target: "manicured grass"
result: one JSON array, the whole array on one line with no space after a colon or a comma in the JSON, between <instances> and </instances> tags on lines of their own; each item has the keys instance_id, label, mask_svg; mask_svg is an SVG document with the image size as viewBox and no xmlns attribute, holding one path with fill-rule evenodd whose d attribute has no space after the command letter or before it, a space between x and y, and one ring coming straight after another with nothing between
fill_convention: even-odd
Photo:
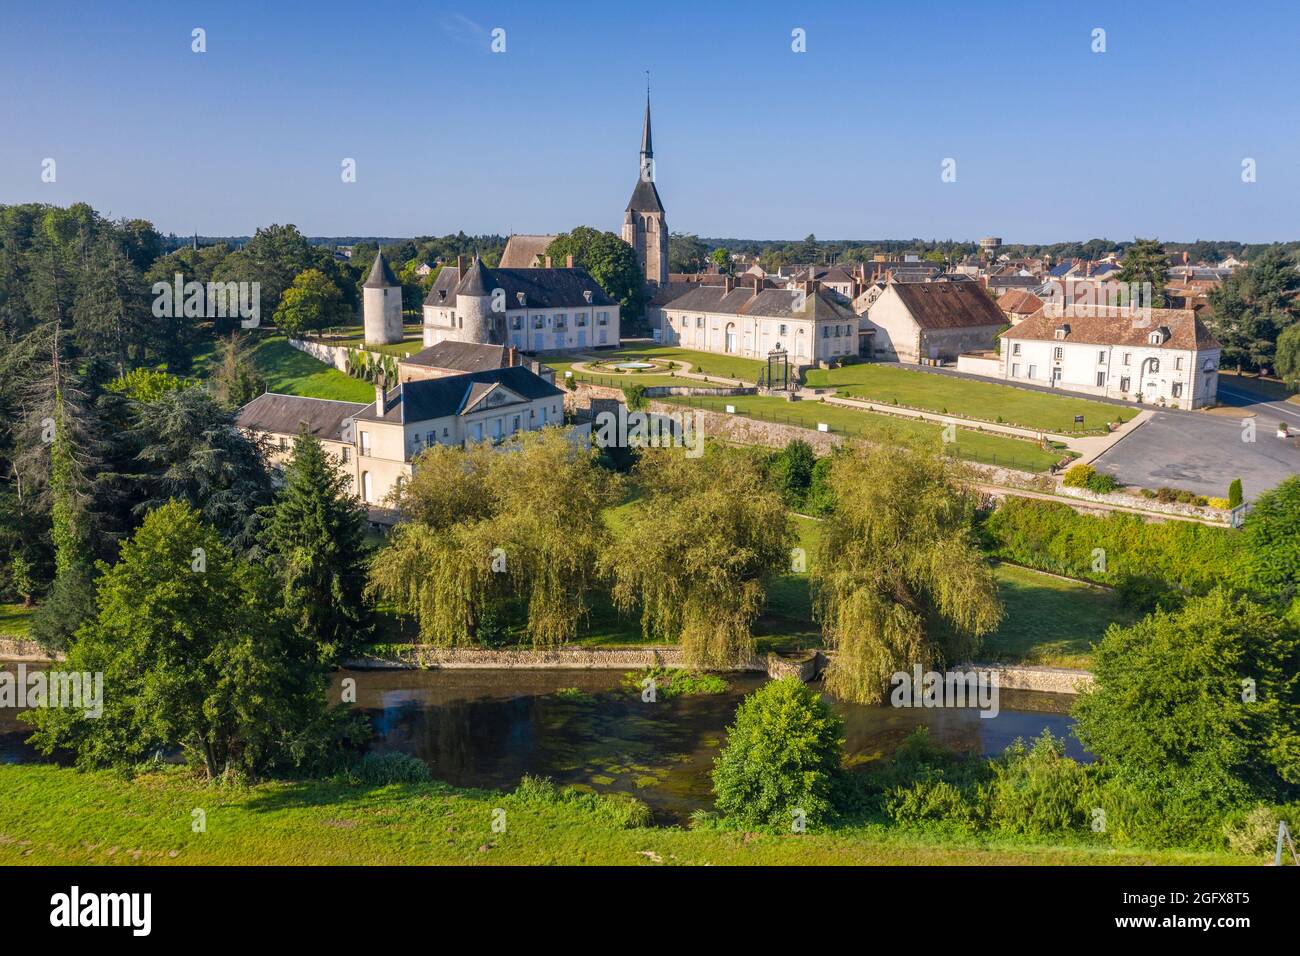
<instances>
[{"instance_id":1,"label":"manicured grass","mask_svg":"<svg viewBox=\"0 0 1300 956\"><path fill-rule=\"evenodd\" d=\"M253 362L266 382L268 391L316 398L355 402L374 402L374 386L346 374L292 347L282 335L256 337L252 349ZM195 356L194 375L205 375L210 372L216 351L214 346Z\"/></svg>"},{"instance_id":2,"label":"manicured grass","mask_svg":"<svg viewBox=\"0 0 1300 956\"><path fill-rule=\"evenodd\" d=\"M806 374L806 384L813 387L836 386L837 395L905 406L1056 433L1083 431L1101 434L1106 432L1106 422L1131 419L1137 411L1088 400L924 372L895 365L864 363L829 370L813 369ZM1080 428L1073 423L1076 415L1084 415L1084 428Z\"/></svg>"},{"instance_id":3,"label":"manicured grass","mask_svg":"<svg viewBox=\"0 0 1300 956\"><path fill-rule=\"evenodd\" d=\"M29 608L24 606L20 603L0 603L0 636L25 638L29 631L30 618L37 608L33 605Z\"/></svg>"},{"instance_id":4,"label":"manicured grass","mask_svg":"<svg viewBox=\"0 0 1300 956\"><path fill-rule=\"evenodd\" d=\"M1193 865L1254 863L1250 858L1225 854L1111 849L1088 842L1062 845L905 833L875 822L797 836L671 828L620 828L600 801L529 800L499 792L460 790L438 783L378 787L328 782L274 782L245 787L203 785L177 769L127 780L108 772L83 772L45 765L0 765L0 864L318 865L327 864L601 864L605 865L706 864L1174 864ZM495 808L505 809L509 827L499 834L492 831ZM206 832L194 832L195 809L204 811Z\"/></svg>"},{"instance_id":5,"label":"manicured grass","mask_svg":"<svg viewBox=\"0 0 1300 956\"><path fill-rule=\"evenodd\" d=\"M418 323L404 325L404 338L402 342L384 345L364 345L364 331L359 328L344 334L326 336L323 340L326 345L354 348L363 348L367 351L390 355L400 358L420 351L424 348L422 334L422 325Z\"/></svg>"},{"instance_id":6,"label":"manicured grass","mask_svg":"<svg viewBox=\"0 0 1300 956\"><path fill-rule=\"evenodd\" d=\"M820 423L827 423L832 431L886 444L908 439L940 444L944 425L888 416L846 406L812 401L789 402L780 398L760 396L737 396L733 397L669 397L661 400L725 413L726 405L734 405L737 414L812 429ZM1044 471L1062 457L1062 452L1044 450L1028 440L958 428L952 450L959 457L973 461L1031 471Z\"/></svg>"},{"instance_id":7,"label":"manicured grass","mask_svg":"<svg viewBox=\"0 0 1300 956\"><path fill-rule=\"evenodd\" d=\"M1087 669L1091 666L1093 649L1111 623L1126 625L1134 620L1133 614L1123 607L1113 592L1057 578L1013 565L999 563L993 568L1006 616L997 631L985 637L981 657L989 661Z\"/></svg>"},{"instance_id":8,"label":"manicured grass","mask_svg":"<svg viewBox=\"0 0 1300 956\"><path fill-rule=\"evenodd\" d=\"M691 372L740 380L751 384L756 382L760 371L765 366L763 362L731 355L710 353L671 346L635 345L612 350L597 350L579 353L542 353L538 356L548 365L562 370L567 368L575 361L613 362L649 359L689 363ZM668 377L643 374L643 378Z\"/></svg>"}]
</instances>

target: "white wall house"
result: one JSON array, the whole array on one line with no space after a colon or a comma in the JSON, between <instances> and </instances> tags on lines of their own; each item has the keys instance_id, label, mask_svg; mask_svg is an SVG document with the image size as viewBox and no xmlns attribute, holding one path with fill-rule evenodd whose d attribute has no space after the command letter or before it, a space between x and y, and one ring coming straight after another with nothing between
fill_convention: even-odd
<instances>
[{"instance_id":1,"label":"white wall house","mask_svg":"<svg viewBox=\"0 0 1300 956\"><path fill-rule=\"evenodd\" d=\"M619 346L620 342L619 306L583 268L489 269L476 258L467 264L462 256L457 265L443 267L423 303L423 345L429 347L446 341L513 346L522 351L550 351Z\"/></svg>"},{"instance_id":2,"label":"white wall house","mask_svg":"<svg viewBox=\"0 0 1300 956\"><path fill-rule=\"evenodd\" d=\"M1189 409L1215 404L1220 346L1192 310L1151 309L1131 315L1124 309L1099 308L1070 310L1059 317L1042 310L1001 335L1000 353L1002 374L1007 380L1059 388L1090 395Z\"/></svg>"},{"instance_id":3,"label":"white wall house","mask_svg":"<svg viewBox=\"0 0 1300 956\"><path fill-rule=\"evenodd\" d=\"M762 359L774 350L785 349L794 365L808 365L858 353L858 317L829 293L806 282L793 289L765 288L759 278L738 287L729 277L719 286L700 285L664 304L664 343L692 349Z\"/></svg>"},{"instance_id":4,"label":"white wall house","mask_svg":"<svg viewBox=\"0 0 1300 956\"><path fill-rule=\"evenodd\" d=\"M381 506L399 483L412 474L412 460L431 445L462 445L481 441L504 442L517 433L564 424L563 392L522 365L406 382L386 391L377 385L375 403L366 405L266 393L239 409L237 424L249 432L268 437L273 461L283 460L302 426L318 437L334 459L335 467L350 478L353 495L370 505Z\"/></svg>"}]
</instances>

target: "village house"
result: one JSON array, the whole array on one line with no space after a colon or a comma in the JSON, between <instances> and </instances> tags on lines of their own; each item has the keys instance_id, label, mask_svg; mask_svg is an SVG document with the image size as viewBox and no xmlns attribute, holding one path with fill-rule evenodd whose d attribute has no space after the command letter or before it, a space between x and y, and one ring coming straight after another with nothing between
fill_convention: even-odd
<instances>
[{"instance_id":1,"label":"village house","mask_svg":"<svg viewBox=\"0 0 1300 956\"><path fill-rule=\"evenodd\" d=\"M1013 325L1017 324L1044 307L1044 301L1029 291L1021 289L1010 289L997 298L996 303L998 307Z\"/></svg>"},{"instance_id":2,"label":"village house","mask_svg":"<svg viewBox=\"0 0 1300 956\"><path fill-rule=\"evenodd\" d=\"M269 440L272 463L283 463L302 427L319 438L341 472L349 477L353 494L367 504L381 509L392 490L412 474L413 458L432 445L466 445L481 441L502 442L519 433L564 424L563 391L523 366L518 365L434 378L406 381L389 390L377 384L375 402L370 404L333 401L267 393L242 406L237 415L237 426Z\"/></svg>"},{"instance_id":3,"label":"village house","mask_svg":"<svg viewBox=\"0 0 1300 956\"><path fill-rule=\"evenodd\" d=\"M408 356L398 362L398 380L402 382L441 377L514 366L524 366L547 381L554 383L554 370L544 364L528 358L512 346L445 341Z\"/></svg>"},{"instance_id":4,"label":"village house","mask_svg":"<svg viewBox=\"0 0 1300 956\"><path fill-rule=\"evenodd\" d=\"M809 365L859 353L858 317L832 293L804 280L794 288L767 288L759 277L753 277L747 285L738 285L729 276L716 286L699 285L661 306L663 317L662 335L665 343L697 350L762 358L774 351L786 350L793 365Z\"/></svg>"},{"instance_id":5,"label":"village house","mask_svg":"<svg viewBox=\"0 0 1300 956\"><path fill-rule=\"evenodd\" d=\"M928 361L955 361L959 353L984 350L993 346L998 332L1007 323L1007 319L987 292L974 282L889 282L863 316L863 330L872 337L874 358L909 363Z\"/></svg>"},{"instance_id":6,"label":"village house","mask_svg":"<svg viewBox=\"0 0 1300 956\"><path fill-rule=\"evenodd\" d=\"M1006 381L1050 386L1086 394L1187 409L1205 407L1216 402L1220 346L1192 310L1154 309L1134 312L1125 308L1099 307L1087 309L1078 306L1065 316L1042 310L1001 335L1000 366Z\"/></svg>"}]
</instances>

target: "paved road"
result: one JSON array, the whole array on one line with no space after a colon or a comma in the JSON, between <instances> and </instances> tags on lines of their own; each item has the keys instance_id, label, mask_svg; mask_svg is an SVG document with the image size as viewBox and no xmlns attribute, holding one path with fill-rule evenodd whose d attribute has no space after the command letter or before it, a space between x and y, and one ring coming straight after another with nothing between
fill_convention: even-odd
<instances>
[{"instance_id":1,"label":"paved road","mask_svg":"<svg viewBox=\"0 0 1300 956\"><path fill-rule=\"evenodd\" d=\"M1243 441L1242 419L1161 411L1094 462L1097 467L1116 475L1120 482L1150 488L1169 486L1208 496L1226 497L1229 483L1240 476L1247 502L1291 476L1300 473L1300 439L1278 440L1275 427L1287 408L1274 413L1258 404L1254 443ZM1294 422L1293 431L1300 430L1300 421Z\"/></svg>"}]
</instances>

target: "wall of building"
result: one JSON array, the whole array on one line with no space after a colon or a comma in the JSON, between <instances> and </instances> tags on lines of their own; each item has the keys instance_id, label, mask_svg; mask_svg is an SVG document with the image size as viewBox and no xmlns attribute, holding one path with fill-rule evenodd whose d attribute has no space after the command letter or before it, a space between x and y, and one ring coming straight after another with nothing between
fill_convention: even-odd
<instances>
[{"instance_id":1,"label":"wall of building","mask_svg":"<svg viewBox=\"0 0 1300 956\"><path fill-rule=\"evenodd\" d=\"M508 309L505 315L506 343L524 351L552 351L619 346L621 339L619 305L587 306L579 308L537 309ZM425 347L448 341L479 342L478 338L468 337L466 331L458 326L459 318L454 308L425 306L422 340Z\"/></svg>"},{"instance_id":2,"label":"wall of building","mask_svg":"<svg viewBox=\"0 0 1300 956\"><path fill-rule=\"evenodd\" d=\"M857 322L851 319L836 321L737 315L677 310L670 306L665 309L664 343L691 349L761 359L777 348L786 349L795 365L811 364L840 356L857 354ZM727 349L728 333L734 334L735 349Z\"/></svg>"}]
</instances>

